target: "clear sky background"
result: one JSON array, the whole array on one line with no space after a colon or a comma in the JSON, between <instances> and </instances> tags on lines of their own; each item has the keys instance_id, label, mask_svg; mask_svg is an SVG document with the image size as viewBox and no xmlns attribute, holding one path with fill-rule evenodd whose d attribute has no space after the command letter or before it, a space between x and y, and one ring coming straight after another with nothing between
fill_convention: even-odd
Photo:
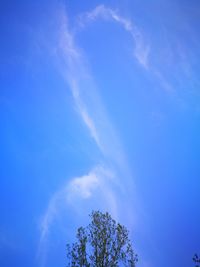
<instances>
[{"instance_id":1,"label":"clear sky background","mask_svg":"<svg viewBox=\"0 0 200 267\"><path fill-rule=\"evenodd\" d=\"M112 0L20 1L1 0L0 5L0 103L1 121L0 142L1 152L0 191L0 266L5 267L61 267L66 265L65 243L73 241L76 227L89 223L88 214L94 209L110 212L114 218L127 226L130 232L134 247L139 256L138 267L184 267L193 266L191 259L194 253L200 250L200 119L200 3L196 0L151 0L147 1L135 0Z\"/></svg>"}]
</instances>

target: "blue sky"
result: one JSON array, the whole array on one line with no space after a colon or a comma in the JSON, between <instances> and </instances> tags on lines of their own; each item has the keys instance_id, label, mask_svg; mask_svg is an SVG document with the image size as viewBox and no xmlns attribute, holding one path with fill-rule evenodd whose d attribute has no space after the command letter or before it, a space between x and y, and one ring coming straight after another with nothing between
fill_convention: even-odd
<instances>
[{"instance_id":1,"label":"blue sky","mask_svg":"<svg viewBox=\"0 0 200 267\"><path fill-rule=\"evenodd\" d=\"M88 214L95 209L111 212L112 216L128 227L136 251L139 255L138 267L192 266L191 257L199 250L200 230L199 190L200 186L200 139L200 76L200 33L200 3L195 0L159 0L143 1L139 0L81 1L23 1L0 1L0 33L1 39L0 60L0 79L1 83L0 96L1 127L0 138L1 151L0 208L0 264L4 267L16 266L25 267L66 266L65 244L73 241L77 227L88 223Z\"/></svg>"}]
</instances>

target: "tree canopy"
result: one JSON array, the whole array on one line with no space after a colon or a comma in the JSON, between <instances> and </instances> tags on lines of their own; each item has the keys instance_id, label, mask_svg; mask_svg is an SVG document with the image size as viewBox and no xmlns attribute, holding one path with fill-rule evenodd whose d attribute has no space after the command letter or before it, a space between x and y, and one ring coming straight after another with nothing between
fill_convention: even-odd
<instances>
[{"instance_id":1,"label":"tree canopy","mask_svg":"<svg viewBox=\"0 0 200 267\"><path fill-rule=\"evenodd\" d=\"M138 259L132 247L129 237L129 233L125 226L118 223L111 217L109 213L103 213L99 211L93 211L90 216L91 220L90 224L86 228L82 227L78 228L75 242L67 245L67 253L68 267L116 267L121 266L134 267Z\"/></svg>"},{"instance_id":2,"label":"tree canopy","mask_svg":"<svg viewBox=\"0 0 200 267\"><path fill-rule=\"evenodd\" d=\"M199 258L198 254L194 254L193 260L195 264L195 267L200 267L200 256Z\"/></svg>"}]
</instances>

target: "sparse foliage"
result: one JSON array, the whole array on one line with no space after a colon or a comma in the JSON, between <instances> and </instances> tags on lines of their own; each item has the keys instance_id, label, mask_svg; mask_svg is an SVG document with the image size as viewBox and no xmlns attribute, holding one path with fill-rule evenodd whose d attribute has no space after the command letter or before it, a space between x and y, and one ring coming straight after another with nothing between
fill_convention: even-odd
<instances>
[{"instance_id":1,"label":"sparse foliage","mask_svg":"<svg viewBox=\"0 0 200 267\"><path fill-rule=\"evenodd\" d=\"M68 267L119 267L117 266L135 267L135 263L137 262L137 256L134 252L130 241L128 235L128 230L122 225L118 223L107 213L103 213L98 211L95 211L90 215L91 219L91 223L85 228L81 227L78 229L76 237L77 241L71 245L67 245L67 249Z\"/></svg>"},{"instance_id":2,"label":"sparse foliage","mask_svg":"<svg viewBox=\"0 0 200 267\"><path fill-rule=\"evenodd\" d=\"M200 267L200 256L199 258L198 254L194 254L193 260L195 263L195 267Z\"/></svg>"}]
</instances>

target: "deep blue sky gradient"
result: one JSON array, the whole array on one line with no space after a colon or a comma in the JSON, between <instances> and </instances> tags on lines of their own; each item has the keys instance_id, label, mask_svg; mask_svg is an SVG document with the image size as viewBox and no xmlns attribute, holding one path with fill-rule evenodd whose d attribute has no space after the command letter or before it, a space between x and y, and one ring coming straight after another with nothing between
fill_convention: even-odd
<instances>
[{"instance_id":1,"label":"deep blue sky gradient","mask_svg":"<svg viewBox=\"0 0 200 267\"><path fill-rule=\"evenodd\" d=\"M75 106L69 84L63 76L59 62L54 57L55 47L58 41L59 22L57 22L58 10L63 9L68 19L68 27L74 34L75 41L85 57L102 102L124 149L131 171L134 184L133 194L137 194L137 217L133 233L134 244L139 255L139 267L193 266L191 259L194 253L200 249L200 211L199 207L200 169L200 79L199 75L200 67L200 5L198 1L173 1L169 0L135 1L43 1L0 1L0 32L1 40L0 59L0 106L1 120L0 143L1 148L0 211L0 266L5 267L16 267L65 266L65 245L69 235L73 236L74 211L72 206L62 210L51 227L48 239L48 248L44 248L45 262L38 256L41 222L52 196L68 181L74 177L80 177L88 173L93 166L105 160L80 117ZM79 15L91 11L100 4L117 11L120 15L129 19L140 29L145 42L149 44L148 68L144 68L134 57L132 37L120 25L110 20L97 19L81 28L78 23ZM88 214L84 214L80 205L76 204L83 214L82 221L77 218L76 225L84 224ZM135 209L130 192L129 206ZM124 202L119 191L118 202ZM121 181L126 185L126 177L121 177ZM126 224L126 217L120 219ZM108 144L113 142L108 138Z\"/></svg>"}]
</instances>

